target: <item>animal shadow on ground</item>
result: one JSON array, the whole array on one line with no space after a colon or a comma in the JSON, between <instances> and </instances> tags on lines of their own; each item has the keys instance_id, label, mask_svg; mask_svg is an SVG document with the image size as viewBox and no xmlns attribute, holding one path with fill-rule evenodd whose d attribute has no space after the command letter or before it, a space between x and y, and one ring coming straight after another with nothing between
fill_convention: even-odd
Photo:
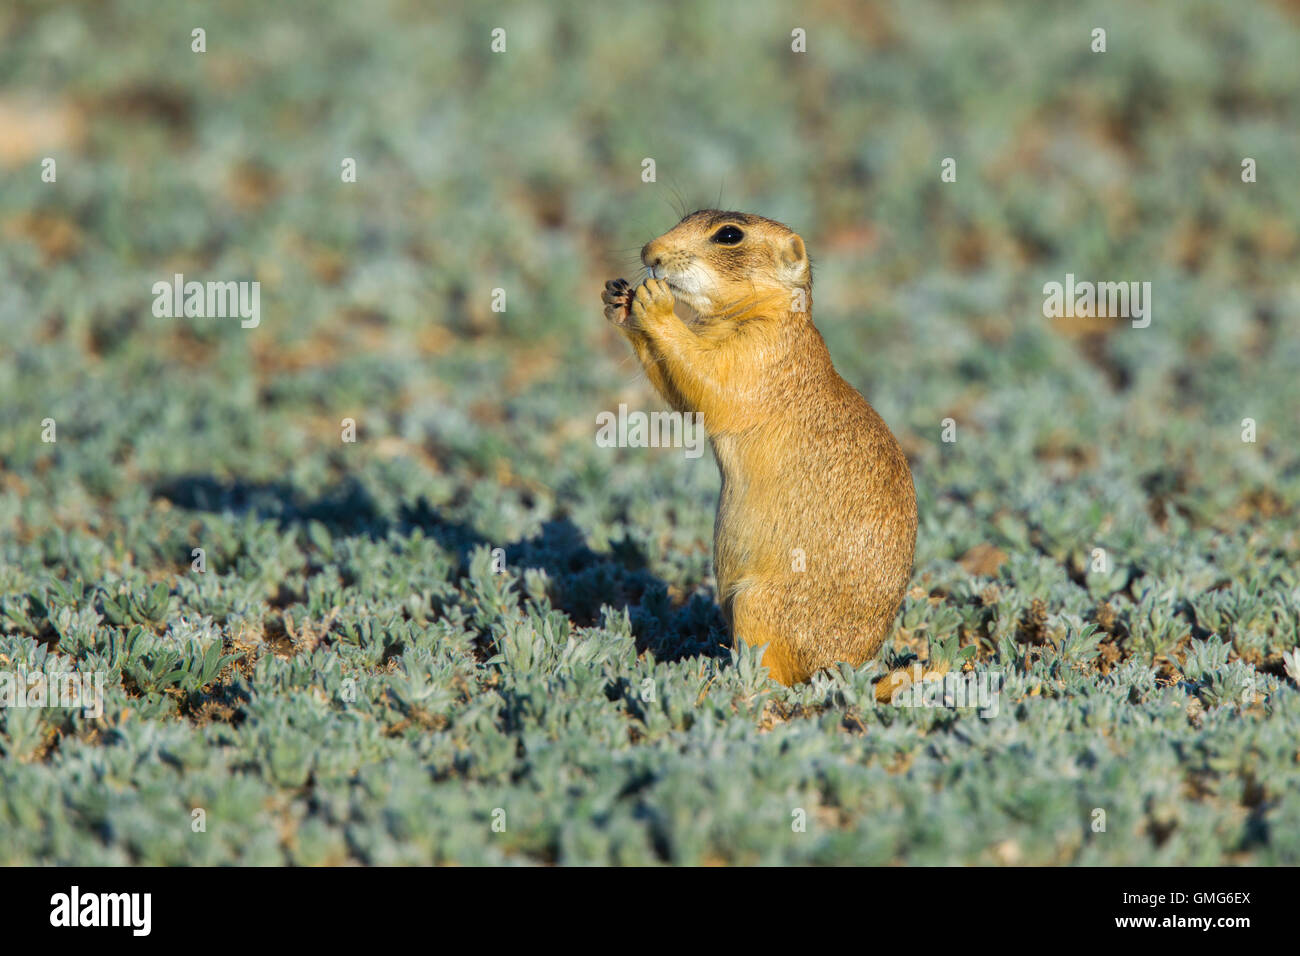
<instances>
[{"instance_id":1,"label":"animal shadow on ground","mask_svg":"<svg viewBox=\"0 0 1300 956\"><path fill-rule=\"evenodd\" d=\"M615 541L610 554L597 553L587 546L583 532L566 516L545 523L538 535L505 545L506 565L516 572L537 568L548 575L550 602L580 627L600 623L602 605L628 613L638 652L651 651L657 660L674 661L700 656L728 658L730 641L720 610L707 594L697 591L681 602L672 601L667 583L647 570L645 556L633 541ZM310 521L321 522L334 537L365 536L377 542L419 529L456 557L458 581L468 574L470 554L478 547L500 547L467 525L442 515L421 496L413 505L402 505L394 517L383 514L368 491L356 480L347 480L318 497L309 498L284 481L259 482L190 474L169 478L153 485L152 495L179 508L212 513L251 514L285 528L304 529Z\"/></svg>"}]
</instances>

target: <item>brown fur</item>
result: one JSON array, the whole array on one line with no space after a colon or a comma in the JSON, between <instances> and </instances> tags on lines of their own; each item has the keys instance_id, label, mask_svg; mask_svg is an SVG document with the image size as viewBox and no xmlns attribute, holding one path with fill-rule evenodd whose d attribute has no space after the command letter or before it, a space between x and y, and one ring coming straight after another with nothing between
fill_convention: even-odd
<instances>
[{"instance_id":1,"label":"brown fur","mask_svg":"<svg viewBox=\"0 0 1300 956\"><path fill-rule=\"evenodd\" d=\"M715 562L719 602L738 642L768 646L763 659L773 678L787 685L807 680L814 672L842 660L857 666L877 653L893 621L911 573L917 522L915 495L908 464L893 434L864 398L836 373L824 341L811 320L811 268L802 239L781 223L748 214L706 210L691 214L641 251L652 276L633 290L623 279L606 284L606 315L627 336L653 385L675 410L700 412L722 473L722 488L715 525ZM728 224L742 231L743 240L729 246L713 239ZM797 548L802 550L807 569L797 570ZM794 308L801 293L807 309Z\"/></svg>"}]
</instances>

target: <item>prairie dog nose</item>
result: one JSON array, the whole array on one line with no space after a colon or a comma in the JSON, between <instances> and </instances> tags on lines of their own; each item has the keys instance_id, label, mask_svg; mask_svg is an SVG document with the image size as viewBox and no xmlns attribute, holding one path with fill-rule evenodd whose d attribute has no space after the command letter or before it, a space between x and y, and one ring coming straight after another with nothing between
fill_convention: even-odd
<instances>
[{"instance_id":1,"label":"prairie dog nose","mask_svg":"<svg viewBox=\"0 0 1300 956\"><path fill-rule=\"evenodd\" d=\"M653 240L642 247L641 254L641 258L644 265L653 269L657 268L663 264L663 253L657 246L657 240Z\"/></svg>"}]
</instances>

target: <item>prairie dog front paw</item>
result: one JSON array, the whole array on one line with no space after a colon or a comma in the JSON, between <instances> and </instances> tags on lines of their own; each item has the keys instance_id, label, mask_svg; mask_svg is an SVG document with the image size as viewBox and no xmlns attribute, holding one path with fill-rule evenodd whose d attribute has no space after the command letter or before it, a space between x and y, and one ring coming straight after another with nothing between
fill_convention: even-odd
<instances>
[{"instance_id":1,"label":"prairie dog front paw","mask_svg":"<svg viewBox=\"0 0 1300 956\"><path fill-rule=\"evenodd\" d=\"M604 312L606 319L616 326L622 327L627 324L630 313L630 301L632 293L632 287L627 280L619 278L606 282L602 300L605 304Z\"/></svg>"},{"instance_id":2,"label":"prairie dog front paw","mask_svg":"<svg viewBox=\"0 0 1300 956\"><path fill-rule=\"evenodd\" d=\"M637 287L631 298L630 309L632 318L641 325L650 324L660 321L672 315L675 303L675 299L669 286L662 280L650 278Z\"/></svg>"}]
</instances>

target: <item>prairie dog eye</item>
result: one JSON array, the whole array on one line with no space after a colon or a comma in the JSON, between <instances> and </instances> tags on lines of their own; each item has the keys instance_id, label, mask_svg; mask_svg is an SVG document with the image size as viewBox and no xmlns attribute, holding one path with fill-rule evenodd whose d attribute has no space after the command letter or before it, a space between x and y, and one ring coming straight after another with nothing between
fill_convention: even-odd
<instances>
[{"instance_id":1,"label":"prairie dog eye","mask_svg":"<svg viewBox=\"0 0 1300 956\"><path fill-rule=\"evenodd\" d=\"M726 225L720 229L711 237L713 242L721 244L725 244L729 245L738 243L743 239L744 235L740 229L732 225Z\"/></svg>"}]
</instances>

